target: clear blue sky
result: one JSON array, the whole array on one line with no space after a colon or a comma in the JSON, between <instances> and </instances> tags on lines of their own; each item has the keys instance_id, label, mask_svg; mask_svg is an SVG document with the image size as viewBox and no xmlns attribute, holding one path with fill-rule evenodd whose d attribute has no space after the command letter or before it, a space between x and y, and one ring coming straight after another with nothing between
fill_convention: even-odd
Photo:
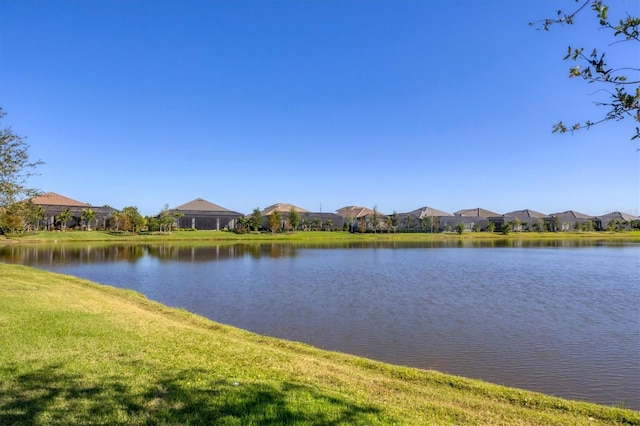
<instances>
[{"instance_id":1,"label":"clear blue sky","mask_svg":"<svg viewBox=\"0 0 640 426\"><path fill-rule=\"evenodd\" d=\"M551 135L552 124L562 119L568 123L601 117L605 111L593 103L605 99L583 81L567 79L570 63L562 60L568 45L604 48L612 41L598 27L593 13L586 9L575 26L554 28L549 32L534 31L527 22L552 16L557 8L575 8L574 1L488 1L334 0L248 1L240 0L120 1L0 0L0 104L8 114L1 123L27 138L32 158L45 161L30 185L46 192L52 191L93 205L136 206L147 216L199 197L243 213L283 201L314 211L333 211L346 205L376 206L383 213L406 212L425 205L450 212L479 206L499 213L528 208L550 214L570 209L594 215L617 211L640 215L640 155L637 142L629 140L637 123L629 119L569 135ZM638 45L619 44L607 47L611 64L639 67ZM638 0L611 0L611 15L639 14Z\"/></svg>"}]
</instances>

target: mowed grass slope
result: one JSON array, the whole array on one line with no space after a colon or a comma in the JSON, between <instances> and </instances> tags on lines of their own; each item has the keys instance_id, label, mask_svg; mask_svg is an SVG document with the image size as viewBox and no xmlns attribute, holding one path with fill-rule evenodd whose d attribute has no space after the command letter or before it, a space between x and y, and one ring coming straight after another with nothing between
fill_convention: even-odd
<instances>
[{"instance_id":1,"label":"mowed grass slope","mask_svg":"<svg viewBox=\"0 0 640 426\"><path fill-rule=\"evenodd\" d=\"M137 293L99 285L73 277L0 263L0 424L181 424L262 425L291 424L309 425L396 424L402 425L457 424L523 425L528 424L640 424L640 412L570 401L434 372L393 366L346 355L318 350L305 345L264 337L213 322L195 315L150 301Z\"/></svg>"}]
</instances>

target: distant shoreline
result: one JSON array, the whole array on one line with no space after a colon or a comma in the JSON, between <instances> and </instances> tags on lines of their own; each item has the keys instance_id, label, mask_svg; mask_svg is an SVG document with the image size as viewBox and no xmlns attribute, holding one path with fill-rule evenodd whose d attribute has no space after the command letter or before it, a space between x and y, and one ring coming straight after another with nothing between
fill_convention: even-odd
<instances>
[{"instance_id":1,"label":"distant shoreline","mask_svg":"<svg viewBox=\"0 0 640 426\"><path fill-rule=\"evenodd\" d=\"M115 233L107 231L44 231L32 234L0 236L0 245L17 244L52 243L93 242L216 242L220 243L241 242L245 243L286 242L324 243L337 242L424 242L477 241L490 241L507 240L511 241L556 240L572 240L611 241L640 243L640 231L628 231L616 232L604 231L582 232L514 232L507 234L482 232L442 233L351 233L344 231L319 231L276 233L256 233L238 234L227 231L204 231L195 230L185 231L181 230L168 233Z\"/></svg>"}]
</instances>

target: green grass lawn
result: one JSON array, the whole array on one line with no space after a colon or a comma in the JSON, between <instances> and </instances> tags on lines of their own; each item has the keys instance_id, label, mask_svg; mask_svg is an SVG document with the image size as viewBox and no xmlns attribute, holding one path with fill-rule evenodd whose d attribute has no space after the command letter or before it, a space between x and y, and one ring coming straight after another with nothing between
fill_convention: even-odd
<instances>
[{"instance_id":1,"label":"green grass lawn","mask_svg":"<svg viewBox=\"0 0 640 426\"><path fill-rule=\"evenodd\" d=\"M44 231L31 234L7 236L0 235L0 243L65 242L118 241L157 242L170 241L228 241L249 242L253 241L330 242L346 242L401 241L409 242L432 241L459 241L524 240L581 240L627 241L640 242L640 231L616 232L521 232L504 235L500 233L474 232L466 232L461 235L454 233L368 233L364 234L339 231L334 232L322 231L278 233L259 233L241 234L225 231L176 231L169 233L142 234L122 233L114 233L102 231L82 231L70 230L65 232L57 231Z\"/></svg>"},{"instance_id":2,"label":"green grass lawn","mask_svg":"<svg viewBox=\"0 0 640 426\"><path fill-rule=\"evenodd\" d=\"M256 335L152 302L135 292L103 286L73 277L0 263L0 424L105 424L336 425L384 425L469 424L512 425L545 424L551 425L640 424L640 411L570 401L434 372L394 366L342 354L318 350L306 345Z\"/></svg>"}]
</instances>

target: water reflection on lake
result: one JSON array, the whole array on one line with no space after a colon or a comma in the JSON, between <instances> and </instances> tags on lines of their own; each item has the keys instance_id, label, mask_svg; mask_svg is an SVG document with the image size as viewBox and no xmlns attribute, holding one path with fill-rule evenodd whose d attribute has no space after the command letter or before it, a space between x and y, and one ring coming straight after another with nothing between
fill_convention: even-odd
<instances>
[{"instance_id":1,"label":"water reflection on lake","mask_svg":"<svg viewBox=\"0 0 640 426\"><path fill-rule=\"evenodd\" d=\"M268 335L306 342L322 348L351 353L393 363L433 369L575 399L640 408L640 244L612 245L580 241L474 242L435 243L255 244L195 245L175 244L0 246L0 260L36 266L142 292L150 298L172 306L179 306L218 321Z\"/></svg>"}]
</instances>

